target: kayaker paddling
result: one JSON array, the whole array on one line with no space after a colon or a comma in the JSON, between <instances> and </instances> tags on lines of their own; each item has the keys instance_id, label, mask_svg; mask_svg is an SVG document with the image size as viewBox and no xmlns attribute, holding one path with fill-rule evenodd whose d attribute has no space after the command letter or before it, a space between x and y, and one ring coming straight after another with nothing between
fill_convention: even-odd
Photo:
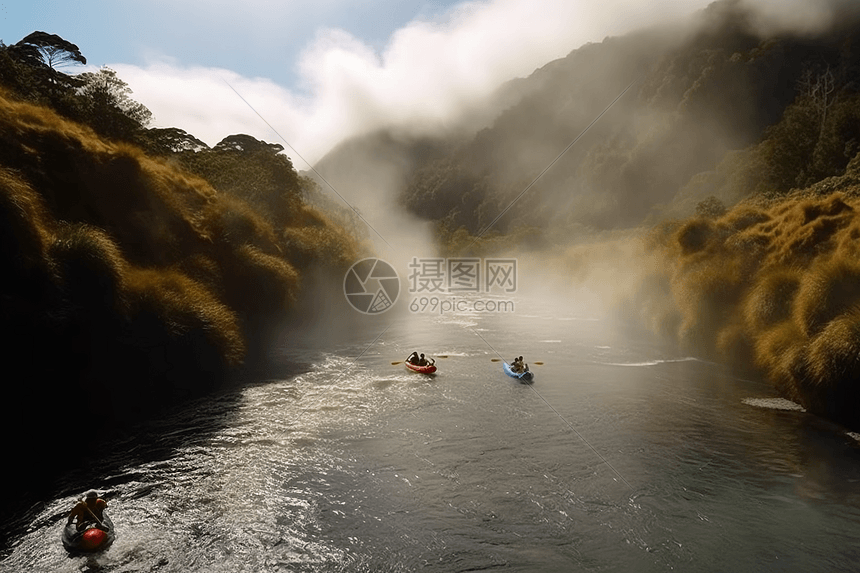
<instances>
[{"instance_id":1,"label":"kayaker paddling","mask_svg":"<svg viewBox=\"0 0 860 573\"><path fill-rule=\"evenodd\" d=\"M511 370L516 373L523 373L529 370L528 364L524 363L523 356L517 356L511 363Z\"/></svg>"},{"instance_id":2,"label":"kayaker paddling","mask_svg":"<svg viewBox=\"0 0 860 573\"><path fill-rule=\"evenodd\" d=\"M95 490L90 490L85 495L73 508L63 529L61 537L64 548L71 554L94 553L103 551L110 547L116 537L114 527L106 511L107 502L99 497Z\"/></svg>"},{"instance_id":3,"label":"kayaker paddling","mask_svg":"<svg viewBox=\"0 0 860 573\"><path fill-rule=\"evenodd\" d=\"M81 500L75 505L70 514L67 521L67 525L71 524L77 519L77 530L81 531L95 523L101 528L105 528L104 521L104 511L107 507L107 502L99 497L95 490L89 490Z\"/></svg>"},{"instance_id":4,"label":"kayaker paddling","mask_svg":"<svg viewBox=\"0 0 860 573\"><path fill-rule=\"evenodd\" d=\"M502 363L503 371L509 376L518 379L523 383L531 383L534 378L534 373L528 370L519 371L515 371L508 363L503 361ZM519 360L515 361L519 363Z\"/></svg>"},{"instance_id":5,"label":"kayaker paddling","mask_svg":"<svg viewBox=\"0 0 860 573\"><path fill-rule=\"evenodd\" d=\"M406 363L422 367L427 366L431 366L435 364L435 359L429 357L425 357L425 354L421 353L420 356L417 352L413 352L405 361ZM392 363L394 364L400 364L399 363Z\"/></svg>"}]
</instances>

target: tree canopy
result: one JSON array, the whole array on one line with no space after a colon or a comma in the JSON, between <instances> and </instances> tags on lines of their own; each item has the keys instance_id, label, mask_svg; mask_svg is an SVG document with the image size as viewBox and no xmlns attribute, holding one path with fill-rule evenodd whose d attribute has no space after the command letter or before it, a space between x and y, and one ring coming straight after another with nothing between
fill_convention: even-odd
<instances>
[{"instance_id":1,"label":"tree canopy","mask_svg":"<svg viewBox=\"0 0 860 573\"><path fill-rule=\"evenodd\" d=\"M207 144L194 136L179 128L173 127L167 128L150 128L142 135L143 145L149 152L158 155L168 155L185 151L198 152L209 148Z\"/></svg>"},{"instance_id":2,"label":"tree canopy","mask_svg":"<svg viewBox=\"0 0 860 573\"><path fill-rule=\"evenodd\" d=\"M87 61L80 51L77 45L64 39L56 34L51 34L41 31L34 31L15 44L15 48L20 57L32 63L40 62L53 69L67 65L76 64L85 65Z\"/></svg>"},{"instance_id":3,"label":"tree canopy","mask_svg":"<svg viewBox=\"0 0 860 573\"><path fill-rule=\"evenodd\" d=\"M139 127L146 127L151 119L152 114L145 106L133 100L130 96L132 92L127 83L120 79L115 71L107 67L102 67L96 72L87 72L77 76L81 83L79 94L84 96L88 108L91 125L102 134L110 136L116 136Z\"/></svg>"}]
</instances>

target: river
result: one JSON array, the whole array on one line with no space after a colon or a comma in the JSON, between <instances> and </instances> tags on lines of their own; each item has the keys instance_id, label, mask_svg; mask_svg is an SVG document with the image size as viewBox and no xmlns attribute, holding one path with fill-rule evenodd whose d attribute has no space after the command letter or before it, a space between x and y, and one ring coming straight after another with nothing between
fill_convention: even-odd
<instances>
[{"instance_id":1,"label":"river","mask_svg":"<svg viewBox=\"0 0 860 573\"><path fill-rule=\"evenodd\" d=\"M47 500L13 539L1 571L207 572L460 571L856 571L860 565L860 451L856 437L781 400L765 382L737 378L720 366L674 353L646 337L626 338L600 317L553 307L549 301L517 299L516 313L384 314L324 345L293 339L277 358L285 364L299 364L293 372L255 381L238 390L194 402L107 445L103 457L59 480L56 499ZM92 486L102 491L119 534L112 548L94 557L68 557L59 540L65 516L78 495ZM494 358L522 354L537 376L531 386L506 377ZM415 350L437 356L438 373L430 378L391 364Z\"/></svg>"}]
</instances>

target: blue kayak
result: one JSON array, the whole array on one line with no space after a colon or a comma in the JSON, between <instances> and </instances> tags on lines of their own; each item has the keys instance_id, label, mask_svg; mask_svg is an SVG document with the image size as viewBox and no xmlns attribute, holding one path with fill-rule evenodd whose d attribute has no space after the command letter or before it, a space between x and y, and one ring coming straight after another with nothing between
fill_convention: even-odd
<instances>
[{"instance_id":1,"label":"blue kayak","mask_svg":"<svg viewBox=\"0 0 860 573\"><path fill-rule=\"evenodd\" d=\"M522 373L517 373L513 371L507 362L503 362L503 369L506 374L511 377L519 379L523 383L531 382L534 378L534 374L530 370Z\"/></svg>"}]
</instances>

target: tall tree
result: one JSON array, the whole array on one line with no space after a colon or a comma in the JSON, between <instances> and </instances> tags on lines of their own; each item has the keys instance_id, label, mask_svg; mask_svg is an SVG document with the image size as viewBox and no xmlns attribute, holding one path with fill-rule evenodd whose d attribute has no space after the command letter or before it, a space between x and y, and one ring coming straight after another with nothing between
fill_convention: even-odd
<instances>
[{"instance_id":1,"label":"tall tree","mask_svg":"<svg viewBox=\"0 0 860 573\"><path fill-rule=\"evenodd\" d=\"M140 135L140 140L143 146L151 153L158 155L167 155L186 151L191 152L196 152L209 149L208 145L199 139L179 128L173 127L167 128L150 128Z\"/></svg>"},{"instance_id":2,"label":"tall tree","mask_svg":"<svg viewBox=\"0 0 860 573\"><path fill-rule=\"evenodd\" d=\"M78 46L55 34L51 34L41 31L34 31L14 45L17 53L22 58L32 64L40 62L54 70L58 67L74 64L86 64L86 58L82 55Z\"/></svg>"},{"instance_id":3,"label":"tall tree","mask_svg":"<svg viewBox=\"0 0 860 573\"><path fill-rule=\"evenodd\" d=\"M83 83L78 93L84 97L88 111L86 121L98 132L105 136L123 139L132 138L139 129L148 125L152 116L150 110L130 97L132 92L127 83L120 79L115 71L107 67L102 67L96 72L85 72L76 77Z\"/></svg>"},{"instance_id":4,"label":"tall tree","mask_svg":"<svg viewBox=\"0 0 860 573\"><path fill-rule=\"evenodd\" d=\"M72 63L85 64L86 60L76 45L54 34L37 31L30 34L15 44L8 46L2 46L3 69L0 73L0 78L5 86L11 89L21 98L30 101L48 104L62 114L73 119L79 119L80 111L76 96L76 90L79 85L77 77L55 69Z\"/></svg>"}]
</instances>

